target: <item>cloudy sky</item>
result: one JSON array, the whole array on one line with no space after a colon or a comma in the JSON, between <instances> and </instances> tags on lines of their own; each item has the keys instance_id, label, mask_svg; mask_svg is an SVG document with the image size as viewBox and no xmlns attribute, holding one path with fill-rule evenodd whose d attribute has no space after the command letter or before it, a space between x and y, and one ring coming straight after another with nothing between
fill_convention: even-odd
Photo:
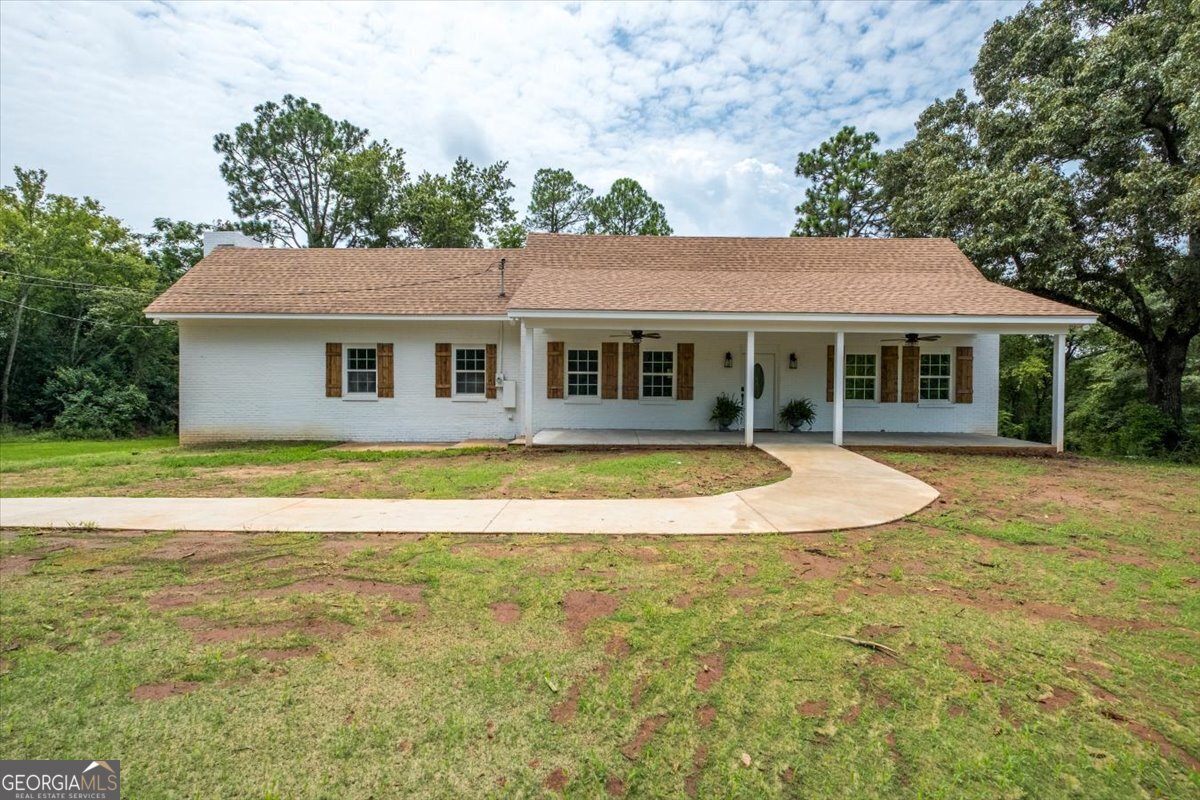
<instances>
[{"instance_id":1,"label":"cloudy sky","mask_svg":"<svg viewBox=\"0 0 1200 800\"><path fill-rule=\"evenodd\" d=\"M40 3L0 2L0 168L8 185L13 165L48 169L51 191L95 197L139 231L158 215L200 221L231 216L211 137L251 118L254 104L292 92L405 148L410 171L446 171L459 153L480 163L507 159L518 205L525 209L532 173L541 166L565 167L599 190L621 175L637 178L665 207L677 234L785 235L804 187L793 172L797 152L810 149L846 123L878 132L887 146L901 143L928 102L970 85L969 71L988 26L1018 9L1020 3L646 3L396 4L318 3Z\"/></svg>"}]
</instances>

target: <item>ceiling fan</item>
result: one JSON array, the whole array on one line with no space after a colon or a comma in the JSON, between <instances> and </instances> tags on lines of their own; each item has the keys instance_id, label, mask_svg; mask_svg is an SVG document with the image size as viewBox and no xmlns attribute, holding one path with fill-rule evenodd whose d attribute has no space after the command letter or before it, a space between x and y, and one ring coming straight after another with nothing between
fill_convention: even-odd
<instances>
[{"instance_id":1,"label":"ceiling fan","mask_svg":"<svg viewBox=\"0 0 1200 800\"><path fill-rule=\"evenodd\" d=\"M645 332L641 330L630 330L628 337L624 334L616 334L610 335L610 338L628 338L634 343L638 343L645 339L656 339L661 338L661 334L656 332Z\"/></svg>"},{"instance_id":2,"label":"ceiling fan","mask_svg":"<svg viewBox=\"0 0 1200 800\"><path fill-rule=\"evenodd\" d=\"M897 338L883 339L880 341L903 341L906 346L914 346L920 341L936 341L940 339L940 335L931 335L921 336L916 333L908 333L902 338Z\"/></svg>"}]
</instances>

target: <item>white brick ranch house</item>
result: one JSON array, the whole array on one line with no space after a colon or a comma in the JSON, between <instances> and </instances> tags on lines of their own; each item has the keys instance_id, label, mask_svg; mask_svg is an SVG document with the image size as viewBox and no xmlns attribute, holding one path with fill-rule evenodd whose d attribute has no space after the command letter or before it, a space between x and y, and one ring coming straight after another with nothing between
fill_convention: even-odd
<instances>
[{"instance_id":1,"label":"white brick ranch house","mask_svg":"<svg viewBox=\"0 0 1200 800\"><path fill-rule=\"evenodd\" d=\"M718 393L744 397L747 445L757 430L779 428L778 411L790 399L807 397L818 409L814 427L840 445L845 431L997 433L999 335L1037 333L1055 335L1053 445L1062 449L1065 336L1069 329L1096 321L1092 314L987 281L949 240L581 236L533 234L523 249L264 249L239 234L211 234L204 259L146 309L147 316L180 324L180 441L271 439L362 441L439 441L475 438L509 439L550 429L711 430L710 411Z\"/></svg>"}]
</instances>

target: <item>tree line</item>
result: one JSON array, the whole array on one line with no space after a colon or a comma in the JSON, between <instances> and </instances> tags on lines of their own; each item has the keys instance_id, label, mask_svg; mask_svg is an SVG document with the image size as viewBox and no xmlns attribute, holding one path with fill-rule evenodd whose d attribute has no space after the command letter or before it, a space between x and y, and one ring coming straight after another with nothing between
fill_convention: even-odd
<instances>
[{"instance_id":1,"label":"tree line","mask_svg":"<svg viewBox=\"0 0 1200 800\"><path fill-rule=\"evenodd\" d=\"M936 101L920 115L912 140L883 153L876 135L848 125L812 151L799 153L795 171L807 184L793 236L942 236L952 238L991 279L1096 312L1102 324L1072 337L1068 375L1069 445L1094 452L1196 456L1200 394L1196 340L1200 331L1200 163L1194 131L1200 119L1200 20L1187 0L1140 0L1130 3L1046 0L993 25L972 71L975 91ZM529 231L623 235L671 235L665 209L634 179L621 177L600 195L563 167L537 170L525 214L519 220L506 161L481 166L459 157L446 173L409 174L403 150L346 120L335 120L308 99L290 96L256 106L251 120L213 138L235 221L203 223L158 219L149 233L135 234L94 201L47 193L45 172L17 168L15 184L0 190L0 403L4 423L82 434L174 425L176 370L175 327L147 323L139 310L200 258L200 234L211 227L234 227L279 245L305 247L519 247ZM1050 345L1047 338L1013 336L1001 340L1001 433L1044 440L1049 434Z\"/></svg>"},{"instance_id":2,"label":"tree line","mask_svg":"<svg viewBox=\"0 0 1200 800\"><path fill-rule=\"evenodd\" d=\"M914 137L897 149L880 154L877 135L848 126L797 161L796 174L809 180L793 234L811 236L935 236L952 238L988 277L1034 294L1094 312L1102 325L1072 337L1069 435L1077 448L1102 451L1195 453L1200 396L1197 342L1200 328L1200 144L1194 134L1200 121L1200 7L1185 0L1140 0L1128 3L1046 0L992 25L973 71L975 98L963 91L934 103L919 116ZM1049 429L1049 340L1005 337L1002 354L1002 427L1012 434L1044 438Z\"/></svg>"}]
</instances>

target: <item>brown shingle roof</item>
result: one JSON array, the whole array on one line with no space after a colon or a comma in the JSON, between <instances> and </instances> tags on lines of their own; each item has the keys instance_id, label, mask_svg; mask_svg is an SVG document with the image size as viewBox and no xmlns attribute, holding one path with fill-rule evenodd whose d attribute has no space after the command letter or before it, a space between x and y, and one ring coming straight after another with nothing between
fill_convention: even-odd
<instances>
[{"instance_id":1,"label":"brown shingle roof","mask_svg":"<svg viewBox=\"0 0 1200 800\"><path fill-rule=\"evenodd\" d=\"M509 298L526 275L513 258L520 250L449 249L257 249L218 247L145 309L150 314L189 313L235 313L473 315L506 313L506 298L499 297L499 261L506 257L505 283Z\"/></svg>"},{"instance_id":2,"label":"brown shingle roof","mask_svg":"<svg viewBox=\"0 0 1200 800\"><path fill-rule=\"evenodd\" d=\"M580 236L532 234L525 250L405 249L268 249L217 248L147 308L149 314L222 313L437 315L505 314L507 310L576 311L786 313L1027 316L1092 316L1086 312L987 281L949 239L870 239ZM499 297L499 260L505 257L507 298Z\"/></svg>"},{"instance_id":3,"label":"brown shingle roof","mask_svg":"<svg viewBox=\"0 0 1200 800\"><path fill-rule=\"evenodd\" d=\"M1092 316L1087 312L989 282L949 239L886 239L559 236L531 234L524 261L529 277L509 307L529 310L694 311L749 313L808 313L1042 316L1047 315Z\"/></svg>"}]
</instances>

